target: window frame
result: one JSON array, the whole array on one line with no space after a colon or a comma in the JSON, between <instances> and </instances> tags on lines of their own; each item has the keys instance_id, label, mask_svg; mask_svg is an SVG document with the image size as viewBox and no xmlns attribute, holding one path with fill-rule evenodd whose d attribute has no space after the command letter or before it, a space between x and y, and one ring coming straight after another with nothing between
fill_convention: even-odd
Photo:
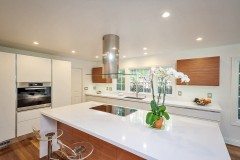
<instances>
[{"instance_id":1,"label":"window frame","mask_svg":"<svg viewBox=\"0 0 240 160\"><path fill-rule=\"evenodd\" d=\"M232 57L232 74L231 87L231 91L232 107L232 118L231 116L232 121L232 125L240 126L240 119L238 119L238 115L240 111L239 104L240 103L239 100L240 96L239 92L240 82L239 77L240 79L240 57Z\"/></svg>"},{"instance_id":2,"label":"window frame","mask_svg":"<svg viewBox=\"0 0 240 160\"><path fill-rule=\"evenodd\" d=\"M116 91L122 92L120 91L127 91L126 90L126 79L125 75L123 75L119 74L117 79L116 82ZM120 70L118 71L122 70L124 73L123 74L127 73L126 72L125 69L118 69ZM118 85L120 84L121 86L121 90L118 90ZM119 83L118 82L118 78L121 78L121 83ZM123 89L123 84L124 86L124 90ZM124 83L123 81L124 78Z\"/></svg>"}]
</instances>

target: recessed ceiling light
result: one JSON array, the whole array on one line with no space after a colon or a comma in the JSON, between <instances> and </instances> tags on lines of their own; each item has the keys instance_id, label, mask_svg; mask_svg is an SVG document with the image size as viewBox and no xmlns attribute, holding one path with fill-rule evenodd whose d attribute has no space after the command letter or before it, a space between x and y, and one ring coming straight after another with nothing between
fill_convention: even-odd
<instances>
[{"instance_id":1,"label":"recessed ceiling light","mask_svg":"<svg viewBox=\"0 0 240 160\"><path fill-rule=\"evenodd\" d=\"M143 50L147 50L146 46L145 48L144 46Z\"/></svg>"},{"instance_id":2,"label":"recessed ceiling light","mask_svg":"<svg viewBox=\"0 0 240 160\"><path fill-rule=\"evenodd\" d=\"M39 43L40 42L34 41L33 44L38 45Z\"/></svg>"},{"instance_id":3,"label":"recessed ceiling light","mask_svg":"<svg viewBox=\"0 0 240 160\"><path fill-rule=\"evenodd\" d=\"M100 56L95 56L96 59L100 58L98 57Z\"/></svg>"},{"instance_id":4,"label":"recessed ceiling light","mask_svg":"<svg viewBox=\"0 0 240 160\"><path fill-rule=\"evenodd\" d=\"M168 12L163 12L161 16L164 18L166 18L170 16L170 13Z\"/></svg>"},{"instance_id":5,"label":"recessed ceiling light","mask_svg":"<svg viewBox=\"0 0 240 160\"><path fill-rule=\"evenodd\" d=\"M149 53L145 52L144 51L144 55L147 55Z\"/></svg>"},{"instance_id":6,"label":"recessed ceiling light","mask_svg":"<svg viewBox=\"0 0 240 160\"><path fill-rule=\"evenodd\" d=\"M125 54L124 56L123 54L123 58L126 58Z\"/></svg>"},{"instance_id":7,"label":"recessed ceiling light","mask_svg":"<svg viewBox=\"0 0 240 160\"><path fill-rule=\"evenodd\" d=\"M196 37L196 41L202 41L204 39L202 37L198 37L197 39Z\"/></svg>"},{"instance_id":8,"label":"recessed ceiling light","mask_svg":"<svg viewBox=\"0 0 240 160\"><path fill-rule=\"evenodd\" d=\"M77 52L74 50L71 51L73 54Z\"/></svg>"},{"instance_id":9,"label":"recessed ceiling light","mask_svg":"<svg viewBox=\"0 0 240 160\"><path fill-rule=\"evenodd\" d=\"M111 49L115 50L118 48L114 47Z\"/></svg>"}]
</instances>

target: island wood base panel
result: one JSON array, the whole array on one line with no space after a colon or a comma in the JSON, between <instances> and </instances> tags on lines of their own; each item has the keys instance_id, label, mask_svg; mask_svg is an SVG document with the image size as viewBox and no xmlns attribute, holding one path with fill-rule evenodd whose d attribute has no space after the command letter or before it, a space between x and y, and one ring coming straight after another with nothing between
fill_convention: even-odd
<instances>
[{"instance_id":1,"label":"island wood base panel","mask_svg":"<svg viewBox=\"0 0 240 160\"><path fill-rule=\"evenodd\" d=\"M84 132L78 130L74 128L59 122L57 124L58 129L62 129L63 130L63 134L59 139L63 141L65 144L70 145L76 142L87 141L85 142L90 142L94 147L94 151L92 154L87 160L144 160L144 159L140 157L122 149L109 143L104 141L100 139L90 135Z\"/></svg>"}]
</instances>

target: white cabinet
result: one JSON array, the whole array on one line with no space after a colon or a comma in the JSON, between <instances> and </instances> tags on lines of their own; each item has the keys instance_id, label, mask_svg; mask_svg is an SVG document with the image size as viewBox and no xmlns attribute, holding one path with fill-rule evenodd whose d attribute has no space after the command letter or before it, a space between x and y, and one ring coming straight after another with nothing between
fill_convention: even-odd
<instances>
[{"instance_id":1,"label":"white cabinet","mask_svg":"<svg viewBox=\"0 0 240 160\"><path fill-rule=\"evenodd\" d=\"M52 106L53 108L58 107L69 105L71 104L71 62L67 61L56 60L52 60Z\"/></svg>"},{"instance_id":2,"label":"white cabinet","mask_svg":"<svg viewBox=\"0 0 240 160\"><path fill-rule=\"evenodd\" d=\"M0 66L1 64L0 71L0 142L10 139L15 137L15 130L16 100L16 83L15 72L16 74L15 67L15 54L12 54L0 52Z\"/></svg>"},{"instance_id":3,"label":"white cabinet","mask_svg":"<svg viewBox=\"0 0 240 160\"><path fill-rule=\"evenodd\" d=\"M17 55L17 82L51 82L51 59L49 59L37 57L22 55Z\"/></svg>"},{"instance_id":4,"label":"white cabinet","mask_svg":"<svg viewBox=\"0 0 240 160\"><path fill-rule=\"evenodd\" d=\"M38 109L31 110L19 112L17 114L17 135L18 137L32 132L32 128L33 126L39 128L40 124L40 121L41 111L51 109L49 108L42 108Z\"/></svg>"}]
</instances>

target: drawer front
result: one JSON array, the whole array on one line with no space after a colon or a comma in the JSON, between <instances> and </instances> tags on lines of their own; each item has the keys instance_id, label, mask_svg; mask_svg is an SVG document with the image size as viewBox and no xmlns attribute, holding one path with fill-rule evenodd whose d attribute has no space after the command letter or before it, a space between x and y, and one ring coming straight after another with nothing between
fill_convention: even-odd
<instances>
[{"instance_id":1,"label":"drawer front","mask_svg":"<svg viewBox=\"0 0 240 160\"><path fill-rule=\"evenodd\" d=\"M182 108L172 107L168 106L167 108L168 112L175 114L191 117L193 117L207 120L220 122L221 118L221 113L219 112L215 112L199 110L190 109L186 108Z\"/></svg>"},{"instance_id":2,"label":"drawer front","mask_svg":"<svg viewBox=\"0 0 240 160\"><path fill-rule=\"evenodd\" d=\"M94 101L98 102L107 103L108 99L106 98L95 96L88 96L87 94L86 99L88 101Z\"/></svg>"},{"instance_id":3,"label":"drawer front","mask_svg":"<svg viewBox=\"0 0 240 160\"><path fill-rule=\"evenodd\" d=\"M24 111L20 112L17 113L17 122L21 122L26 121L32 119L40 118L41 112L41 111L51 109L49 108L40 108L42 109L37 109Z\"/></svg>"},{"instance_id":4,"label":"drawer front","mask_svg":"<svg viewBox=\"0 0 240 160\"><path fill-rule=\"evenodd\" d=\"M28 121L18 122L17 125L17 135L18 137L32 132L32 128L33 126L37 128L40 128L40 118L35 118L37 119L26 120Z\"/></svg>"}]
</instances>

